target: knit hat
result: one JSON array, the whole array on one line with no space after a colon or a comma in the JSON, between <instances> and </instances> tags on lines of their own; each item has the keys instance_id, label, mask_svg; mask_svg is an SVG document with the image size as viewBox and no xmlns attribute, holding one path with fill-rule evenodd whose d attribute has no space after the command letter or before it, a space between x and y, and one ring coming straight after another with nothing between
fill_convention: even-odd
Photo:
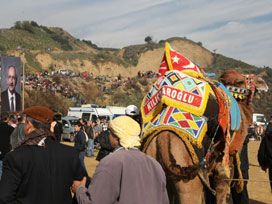
<instances>
[{"instance_id":1,"label":"knit hat","mask_svg":"<svg viewBox=\"0 0 272 204\"><path fill-rule=\"evenodd\" d=\"M34 107L27 108L23 111L26 115L32 118L47 124L49 124L53 121L54 113L49 108L41 106L32 106Z\"/></svg>"},{"instance_id":2,"label":"knit hat","mask_svg":"<svg viewBox=\"0 0 272 204\"><path fill-rule=\"evenodd\" d=\"M136 121L131 118L127 116L119 116L110 122L109 127L110 131L120 139L120 145L126 149L140 146L140 140L139 136L141 131L140 126Z\"/></svg>"},{"instance_id":3,"label":"knit hat","mask_svg":"<svg viewBox=\"0 0 272 204\"><path fill-rule=\"evenodd\" d=\"M137 107L138 106L132 105L131 105L127 106L127 108L125 110L125 114L131 116L139 115L139 111Z\"/></svg>"}]
</instances>

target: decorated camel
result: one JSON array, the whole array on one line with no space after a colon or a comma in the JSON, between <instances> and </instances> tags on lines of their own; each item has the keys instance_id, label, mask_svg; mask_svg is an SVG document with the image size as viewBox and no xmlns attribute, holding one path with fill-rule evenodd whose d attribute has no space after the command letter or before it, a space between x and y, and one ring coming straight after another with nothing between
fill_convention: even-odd
<instances>
[{"instance_id":1,"label":"decorated camel","mask_svg":"<svg viewBox=\"0 0 272 204\"><path fill-rule=\"evenodd\" d=\"M204 203L204 186L216 196L216 203L225 203L227 193L230 187L231 178L233 177L232 171L235 167L239 173L239 158L238 154L242 146L243 141L247 134L247 129L252 120L252 109L251 105L254 95L261 91L267 91L268 88L264 80L257 76L253 75L243 75L234 70L225 71L221 76L219 82L211 79L204 71L174 50L166 42L165 52L160 69L160 77L147 94L143 100L141 107L141 112L143 120L142 129L142 151L156 159L162 166L166 174L167 180L167 187L170 203ZM243 183L241 182L236 185L237 191L241 191L243 187ZM214 188L212 188L208 177L212 175Z\"/></svg>"}]
</instances>

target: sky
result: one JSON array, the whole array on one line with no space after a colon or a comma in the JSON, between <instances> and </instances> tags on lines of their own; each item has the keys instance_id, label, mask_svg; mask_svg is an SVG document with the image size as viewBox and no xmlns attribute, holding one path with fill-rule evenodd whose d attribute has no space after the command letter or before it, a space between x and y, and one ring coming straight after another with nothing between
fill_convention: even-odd
<instances>
[{"instance_id":1,"label":"sky","mask_svg":"<svg viewBox=\"0 0 272 204\"><path fill-rule=\"evenodd\" d=\"M67 31L76 38L80 39L89 40L100 47L122 48L126 46L145 43L144 39L148 36L152 37L153 41L158 42L173 37L185 37L196 42L201 42L204 47L217 53L260 67L268 66L272 68L272 0L137 0L133 1L125 0L1 0L0 12L1 16L0 21L0 28L9 28L13 26L16 21L32 20L36 22L40 25L51 27L60 27Z\"/></svg>"}]
</instances>

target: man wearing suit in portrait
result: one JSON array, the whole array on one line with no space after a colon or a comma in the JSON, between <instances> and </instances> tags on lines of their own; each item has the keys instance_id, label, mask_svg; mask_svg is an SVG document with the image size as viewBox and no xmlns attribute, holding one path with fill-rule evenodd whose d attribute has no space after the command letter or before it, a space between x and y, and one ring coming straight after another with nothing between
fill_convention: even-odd
<instances>
[{"instance_id":1,"label":"man wearing suit in portrait","mask_svg":"<svg viewBox=\"0 0 272 204\"><path fill-rule=\"evenodd\" d=\"M1 96L2 104L1 102L2 112L11 112L20 111L21 109L21 97L19 93L17 93L15 89L17 84L17 75L15 66L12 65L8 67L8 69L6 78L6 82L8 87L5 91L1 92Z\"/></svg>"}]
</instances>

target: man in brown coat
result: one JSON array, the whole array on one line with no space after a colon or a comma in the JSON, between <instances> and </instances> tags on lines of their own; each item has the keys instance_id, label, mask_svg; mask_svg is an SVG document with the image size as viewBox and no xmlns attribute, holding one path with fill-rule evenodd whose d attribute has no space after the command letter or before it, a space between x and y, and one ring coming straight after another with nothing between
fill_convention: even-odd
<instances>
[{"instance_id":1,"label":"man in brown coat","mask_svg":"<svg viewBox=\"0 0 272 204\"><path fill-rule=\"evenodd\" d=\"M50 123L52 122L54 114L50 109L40 106L36 106L25 109L24 112L27 116L25 124L25 137L22 143L13 151L6 154L3 163L3 172L2 179L0 182L0 203L13 203L30 204L34 203L45 204L72 204L73 202L70 190L73 180L81 180L86 173L81 166L78 153L74 148L55 141L51 131L50 133Z\"/></svg>"},{"instance_id":2,"label":"man in brown coat","mask_svg":"<svg viewBox=\"0 0 272 204\"><path fill-rule=\"evenodd\" d=\"M154 159L139 151L137 147L140 145L140 139L138 135L140 134L140 125L134 120L127 116L119 116L110 122L109 128L111 145L115 149L113 153L102 159L96 169L91 183L88 188L85 188L85 178L81 181L74 181L72 188L73 192L76 192L77 199L79 204L109 204L113 203L124 204L165 204L169 203L167 194L165 173L159 163Z\"/></svg>"}]
</instances>

